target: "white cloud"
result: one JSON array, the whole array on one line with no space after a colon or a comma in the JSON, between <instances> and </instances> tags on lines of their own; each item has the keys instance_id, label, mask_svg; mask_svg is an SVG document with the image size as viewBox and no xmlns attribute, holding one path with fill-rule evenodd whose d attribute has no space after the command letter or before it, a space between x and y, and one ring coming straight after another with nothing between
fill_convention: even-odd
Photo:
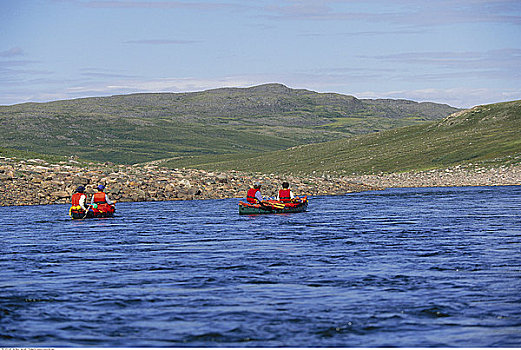
<instances>
[{"instance_id":1,"label":"white cloud","mask_svg":"<svg viewBox=\"0 0 521 350\"><path fill-rule=\"evenodd\" d=\"M57 89L55 84L47 88L42 85L37 89L26 89L19 86L17 91L0 87L0 104L12 104L27 101L43 102L52 100L136 93L178 92L192 92L225 87L248 87L269 82L277 82L282 83L292 88L301 88L321 92L332 92L350 95L360 98L378 98L407 99L420 102L428 101L448 104L452 106L465 108L477 105L521 99L521 88L504 88L493 89L489 87L458 87L455 83L449 88L433 88L374 90L357 90L351 82L354 78L347 79L345 74L341 71L340 78L333 75L330 79L318 79L316 74L251 75L222 77L213 79L189 78L169 78L145 79L115 74L97 74L93 77L101 79L91 80L91 75L73 85L71 79L69 87ZM353 73L348 71L347 75Z\"/></svg>"},{"instance_id":2,"label":"white cloud","mask_svg":"<svg viewBox=\"0 0 521 350\"><path fill-rule=\"evenodd\" d=\"M215 88L226 87L240 87L249 86L256 83L253 79L232 77L227 78L213 79L181 78L168 78L145 80L127 80L116 82L106 86L106 89L112 91L131 91L154 92L162 91L177 92L198 91Z\"/></svg>"},{"instance_id":3,"label":"white cloud","mask_svg":"<svg viewBox=\"0 0 521 350\"><path fill-rule=\"evenodd\" d=\"M12 48L4 51L0 51L0 57L11 57L24 55L24 51L19 47L14 47Z\"/></svg>"},{"instance_id":4,"label":"white cloud","mask_svg":"<svg viewBox=\"0 0 521 350\"><path fill-rule=\"evenodd\" d=\"M359 56L362 58L370 58L383 61L411 65L409 64L430 65L444 68L459 69L489 68L492 66L499 66L500 68L509 69L514 68L521 69L521 49L515 48L506 48L486 51L438 52L406 52L397 54L368 56Z\"/></svg>"},{"instance_id":5,"label":"white cloud","mask_svg":"<svg viewBox=\"0 0 521 350\"><path fill-rule=\"evenodd\" d=\"M378 98L407 99L422 102L432 102L445 103L455 107L468 108L478 105L495 103L521 99L521 90L495 90L487 88L453 88L443 89L426 88L426 89L386 91L366 91L353 94L359 98Z\"/></svg>"},{"instance_id":6,"label":"white cloud","mask_svg":"<svg viewBox=\"0 0 521 350\"><path fill-rule=\"evenodd\" d=\"M51 81L35 82L39 87L26 88L22 84L18 84L18 89L14 90L10 88L0 86L0 105L7 105L31 101L32 102L44 102L63 99L67 99L135 93L180 92L192 92L225 87L247 87L260 84L267 82L261 78L235 77L228 77L212 79L184 78L141 79L114 79L110 80L110 76L107 76L108 80L104 81L91 81L90 79L84 80L73 85L71 80L69 87L65 87L60 89L53 84L46 86Z\"/></svg>"},{"instance_id":7,"label":"white cloud","mask_svg":"<svg viewBox=\"0 0 521 350\"><path fill-rule=\"evenodd\" d=\"M171 39L144 39L142 40L131 40L124 42L127 44L135 44L156 45L182 45L199 43L202 41L193 40Z\"/></svg>"},{"instance_id":8,"label":"white cloud","mask_svg":"<svg viewBox=\"0 0 521 350\"><path fill-rule=\"evenodd\" d=\"M141 9L161 9L165 10L172 9L183 9L207 11L226 10L242 10L251 8L251 6L245 5L242 3L218 2L210 1L178 1L174 0L164 1L152 1L148 0L144 1L116 0L100 0L94 1L82 1L83 6L93 8L109 8L130 9L134 8Z\"/></svg>"},{"instance_id":9,"label":"white cloud","mask_svg":"<svg viewBox=\"0 0 521 350\"><path fill-rule=\"evenodd\" d=\"M309 20L332 21L338 20L345 21L362 21L367 22L390 23L419 27L428 27L442 25L452 25L456 23L495 23L521 25L521 2L511 0L462 0L455 2L451 0L421 1L412 2L408 0L401 1L363 0L329 1L325 0L320 2L309 0L294 1L290 0L281 0L275 5L264 7L269 17L275 19Z\"/></svg>"}]
</instances>

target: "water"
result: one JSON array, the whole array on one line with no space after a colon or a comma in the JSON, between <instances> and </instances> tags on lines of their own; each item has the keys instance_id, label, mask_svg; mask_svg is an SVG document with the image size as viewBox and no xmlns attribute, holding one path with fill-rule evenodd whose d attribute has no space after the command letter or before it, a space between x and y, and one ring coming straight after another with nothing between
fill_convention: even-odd
<instances>
[{"instance_id":1,"label":"water","mask_svg":"<svg viewBox=\"0 0 521 350\"><path fill-rule=\"evenodd\" d=\"M0 207L0 346L77 347L516 347L521 346L521 191L519 187L506 187L401 189L311 198L308 212L286 215L238 216L237 199L176 202L120 203L116 218L73 221L67 218L68 206Z\"/></svg>"}]
</instances>

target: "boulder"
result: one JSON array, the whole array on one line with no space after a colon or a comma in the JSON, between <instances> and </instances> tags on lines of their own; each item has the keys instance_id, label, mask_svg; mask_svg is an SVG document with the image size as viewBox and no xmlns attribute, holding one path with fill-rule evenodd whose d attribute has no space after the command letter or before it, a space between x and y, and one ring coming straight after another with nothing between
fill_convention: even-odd
<instances>
[{"instance_id":1,"label":"boulder","mask_svg":"<svg viewBox=\"0 0 521 350\"><path fill-rule=\"evenodd\" d=\"M51 197L56 198L60 198L58 199L64 198L68 198L72 195L65 191L56 191L51 193Z\"/></svg>"},{"instance_id":2,"label":"boulder","mask_svg":"<svg viewBox=\"0 0 521 350\"><path fill-rule=\"evenodd\" d=\"M228 183L228 177L224 174L218 174L216 178L218 182L223 183Z\"/></svg>"}]
</instances>

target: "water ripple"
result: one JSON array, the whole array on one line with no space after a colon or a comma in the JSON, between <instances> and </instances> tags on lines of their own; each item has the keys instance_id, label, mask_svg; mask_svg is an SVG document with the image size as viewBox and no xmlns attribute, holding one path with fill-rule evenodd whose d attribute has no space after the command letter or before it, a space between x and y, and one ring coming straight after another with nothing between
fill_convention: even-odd
<instances>
[{"instance_id":1,"label":"water ripple","mask_svg":"<svg viewBox=\"0 0 521 350\"><path fill-rule=\"evenodd\" d=\"M521 347L521 229L521 186L508 187L403 189L311 198L308 212L290 215L242 216L237 215L237 200L118 204L118 217L100 220L68 220L66 206L0 207L0 252L0 343L13 347L409 347Z\"/></svg>"}]
</instances>

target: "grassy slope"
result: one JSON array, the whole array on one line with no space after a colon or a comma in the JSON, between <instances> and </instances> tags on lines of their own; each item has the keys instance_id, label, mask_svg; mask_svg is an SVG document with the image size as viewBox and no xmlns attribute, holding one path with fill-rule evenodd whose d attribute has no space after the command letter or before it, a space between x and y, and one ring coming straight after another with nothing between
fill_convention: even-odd
<instances>
[{"instance_id":1,"label":"grassy slope","mask_svg":"<svg viewBox=\"0 0 521 350\"><path fill-rule=\"evenodd\" d=\"M6 147L48 154L67 156L74 155L84 159L122 163L136 163L171 157L188 156L211 157L224 154L240 154L278 150L302 144L327 141L361 133L365 133L442 118L457 110L449 106L400 100L360 100L350 96L335 94L321 94L306 90L294 90L279 84L269 84L245 89L218 89L195 93L175 94L140 94L59 101L47 103L31 103L0 107L0 144Z\"/></svg>"},{"instance_id":2,"label":"grassy slope","mask_svg":"<svg viewBox=\"0 0 521 350\"><path fill-rule=\"evenodd\" d=\"M248 171L294 173L333 172L341 174L385 172L399 172L411 170L426 170L436 168L443 168L460 164L477 163L487 165L500 165L517 164L521 162L521 101L510 102L476 107L468 111L457 113L441 121L371 134L318 144L299 146L287 150L272 152L251 158L209 163L193 161L192 166L209 169L234 169ZM176 166L175 161L164 165Z\"/></svg>"},{"instance_id":3,"label":"grassy slope","mask_svg":"<svg viewBox=\"0 0 521 350\"><path fill-rule=\"evenodd\" d=\"M27 159L40 159L50 163L57 163L61 161L65 161L69 160L66 157L50 155L43 154L27 151L23 151L4 147L0 147L0 157L10 158Z\"/></svg>"}]
</instances>

